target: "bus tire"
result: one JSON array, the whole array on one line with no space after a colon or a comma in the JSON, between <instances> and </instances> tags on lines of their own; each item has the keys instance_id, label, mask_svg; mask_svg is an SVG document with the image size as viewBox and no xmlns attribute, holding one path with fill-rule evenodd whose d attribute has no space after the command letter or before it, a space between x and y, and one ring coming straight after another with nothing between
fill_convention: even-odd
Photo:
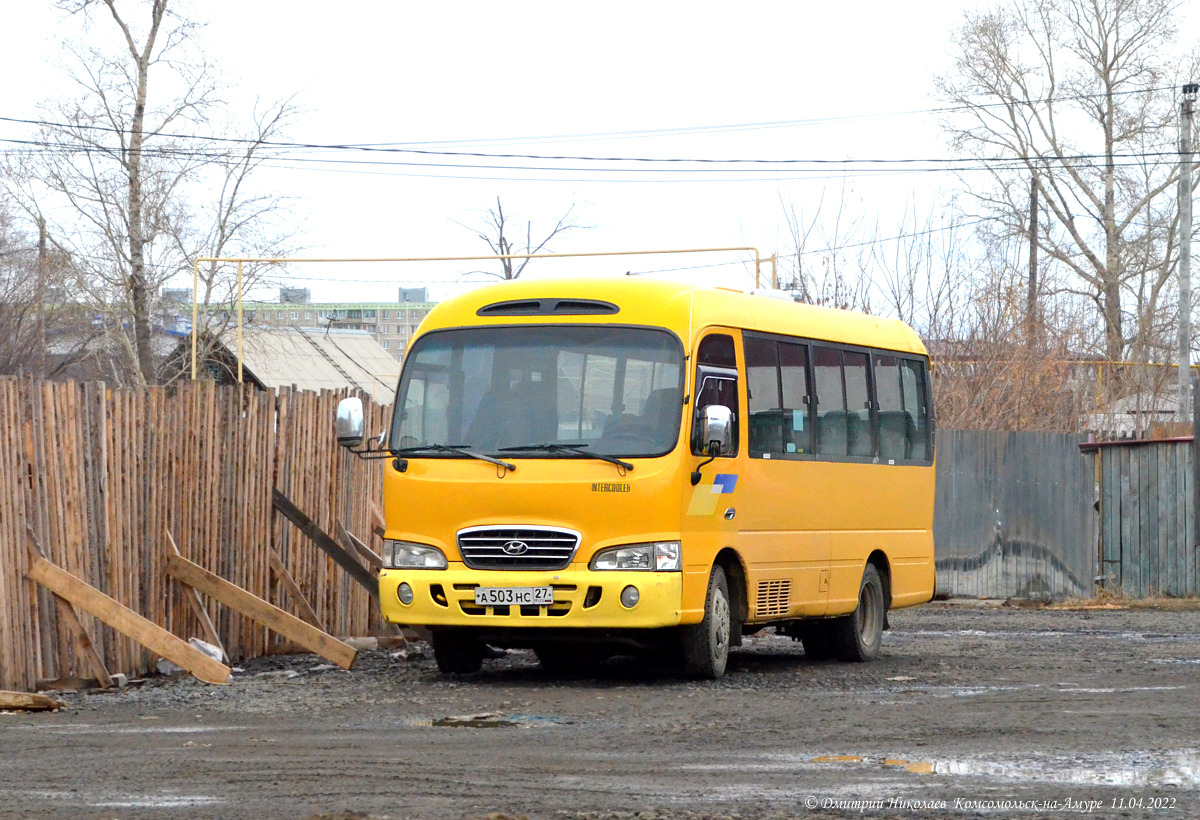
<instances>
[{"instance_id":1,"label":"bus tire","mask_svg":"<svg viewBox=\"0 0 1200 820\"><path fill-rule=\"evenodd\" d=\"M700 623L683 627L682 646L685 670L693 676L713 680L721 678L726 668L732 633L732 613L729 599L728 584L724 570L719 564L713 566L708 585L704 618Z\"/></svg>"},{"instance_id":2,"label":"bus tire","mask_svg":"<svg viewBox=\"0 0 1200 820\"><path fill-rule=\"evenodd\" d=\"M852 614L833 623L833 644L839 659L848 662L865 662L875 659L879 653L886 612L883 580L874 564L867 563L861 583L857 607Z\"/></svg>"},{"instance_id":3,"label":"bus tire","mask_svg":"<svg viewBox=\"0 0 1200 820\"><path fill-rule=\"evenodd\" d=\"M439 671L444 674L468 674L476 672L481 668L484 652L484 645L473 636L455 630L433 630L432 637L434 655Z\"/></svg>"}]
</instances>

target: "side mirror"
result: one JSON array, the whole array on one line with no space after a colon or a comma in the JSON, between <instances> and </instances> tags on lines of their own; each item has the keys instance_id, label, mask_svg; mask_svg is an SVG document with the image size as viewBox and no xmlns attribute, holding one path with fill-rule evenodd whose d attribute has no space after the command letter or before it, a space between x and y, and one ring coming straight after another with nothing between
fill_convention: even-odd
<instances>
[{"instance_id":1,"label":"side mirror","mask_svg":"<svg viewBox=\"0 0 1200 820\"><path fill-rule=\"evenodd\" d=\"M359 446L363 442L364 432L364 414L362 400L357 397L349 397L340 401L337 409L336 426L337 441L339 445L350 448Z\"/></svg>"},{"instance_id":2,"label":"side mirror","mask_svg":"<svg viewBox=\"0 0 1200 820\"><path fill-rule=\"evenodd\" d=\"M705 406L701 411L701 428L703 432L702 441L705 453L714 456L729 452L733 449L732 442L733 414L729 407L714 404Z\"/></svg>"}]
</instances>

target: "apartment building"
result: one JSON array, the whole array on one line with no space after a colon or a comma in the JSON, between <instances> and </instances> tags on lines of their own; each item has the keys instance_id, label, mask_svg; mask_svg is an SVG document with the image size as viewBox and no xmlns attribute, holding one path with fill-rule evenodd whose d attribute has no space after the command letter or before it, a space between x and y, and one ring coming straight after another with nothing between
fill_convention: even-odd
<instances>
[{"instance_id":1,"label":"apartment building","mask_svg":"<svg viewBox=\"0 0 1200 820\"><path fill-rule=\"evenodd\" d=\"M426 288L401 289L397 302L316 303L308 301L308 289L283 289L280 302L245 302L243 308L243 316L248 328L257 325L271 328L292 327L321 330L328 328L367 331L397 360L401 359L409 341L424 318L436 303L428 301Z\"/></svg>"}]
</instances>

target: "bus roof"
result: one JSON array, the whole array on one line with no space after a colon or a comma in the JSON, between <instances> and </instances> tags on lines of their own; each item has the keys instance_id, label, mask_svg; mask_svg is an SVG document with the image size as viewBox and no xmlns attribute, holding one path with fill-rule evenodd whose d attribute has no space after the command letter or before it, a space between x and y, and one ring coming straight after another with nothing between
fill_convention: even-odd
<instances>
[{"instance_id":1,"label":"bus roof","mask_svg":"<svg viewBox=\"0 0 1200 820\"><path fill-rule=\"evenodd\" d=\"M785 299L726 289L631 277L515 280L479 288L436 305L422 324L421 333L437 328L556 322L615 324L666 327L680 336L688 346L705 327L722 326L922 354L926 351L915 331L901 321L854 312L802 304ZM616 308L602 313L582 313L570 308L554 311L555 302L563 300L608 303ZM481 310L503 303L515 303L511 310L500 306L480 315Z\"/></svg>"}]
</instances>

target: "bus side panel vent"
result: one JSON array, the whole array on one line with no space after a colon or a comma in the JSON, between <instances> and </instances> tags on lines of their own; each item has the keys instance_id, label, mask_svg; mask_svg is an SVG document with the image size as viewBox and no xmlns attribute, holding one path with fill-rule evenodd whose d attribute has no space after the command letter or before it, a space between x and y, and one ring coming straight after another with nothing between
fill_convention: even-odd
<instances>
[{"instance_id":1,"label":"bus side panel vent","mask_svg":"<svg viewBox=\"0 0 1200 820\"><path fill-rule=\"evenodd\" d=\"M787 614L789 607L791 580L786 579L760 581L757 588L756 605L756 616L761 617L767 617Z\"/></svg>"}]
</instances>

